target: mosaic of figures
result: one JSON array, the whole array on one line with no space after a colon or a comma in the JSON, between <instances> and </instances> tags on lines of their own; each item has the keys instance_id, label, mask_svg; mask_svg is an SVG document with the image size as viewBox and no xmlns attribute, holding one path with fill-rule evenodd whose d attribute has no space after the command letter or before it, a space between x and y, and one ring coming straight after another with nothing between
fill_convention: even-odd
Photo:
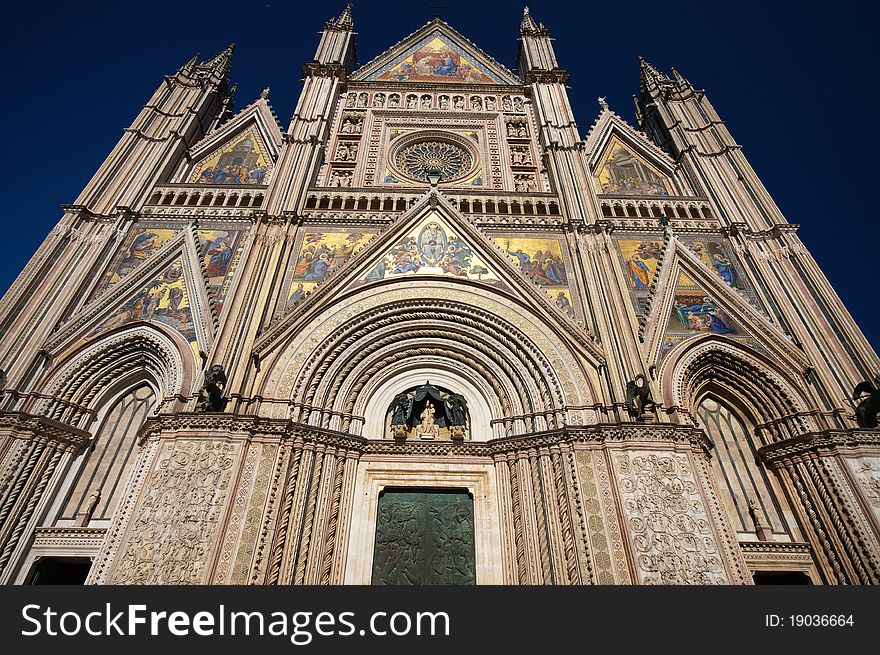
<instances>
[{"instance_id":1,"label":"mosaic of figures","mask_svg":"<svg viewBox=\"0 0 880 655\"><path fill-rule=\"evenodd\" d=\"M470 58L448 39L437 34L433 33L401 56L388 68L371 76L371 80L401 82L446 82L484 84L501 82L484 67Z\"/></svg>"},{"instance_id":2,"label":"mosaic of figures","mask_svg":"<svg viewBox=\"0 0 880 655\"><path fill-rule=\"evenodd\" d=\"M215 311L219 315L224 301L234 276L241 254L245 232L240 230L216 229L196 230L201 246L200 255L204 262L208 278L207 284L213 298Z\"/></svg>"},{"instance_id":3,"label":"mosaic of figures","mask_svg":"<svg viewBox=\"0 0 880 655\"><path fill-rule=\"evenodd\" d=\"M676 345L683 340L693 336L706 333L726 336L758 350L763 349L760 343L744 328L714 299L713 295L707 292L682 272L677 281L672 305L661 347L661 358Z\"/></svg>"},{"instance_id":4,"label":"mosaic of figures","mask_svg":"<svg viewBox=\"0 0 880 655\"><path fill-rule=\"evenodd\" d=\"M515 95L503 95L431 93L395 93L377 92L371 93L364 92L349 92L345 97L345 109L364 109L368 108L381 109L428 110L480 112L484 111L493 112L523 113L525 109L524 97ZM352 129L349 133L359 133Z\"/></svg>"},{"instance_id":5,"label":"mosaic of figures","mask_svg":"<svg viewBox=\"0 0 880 655\"><path fill-rule=\"evenodd\" d=\"M617 140L613 139L608 147L601 163L595 174L596 179L601 193L611 195L660 196L667 196L673 194L673 187L670 181L656 171Z\"/></svg>"},{"instance_id":6,"label":"mosaic of figures","mask_svg":"<svg viewBox=\"0 0 880 655\"><path fill-rule=\"evenodd\" d=\"M303 237L297 256L291 259L285 277L284 287L287 291L284 306L289 308L301 301L305 296L311 290L330 273L343 265L368 241L373 237L374 233L353 232L307 231Z\"/></svg>"},{"instance_id":7,"label":"mosaic of figures","mask_svg":"<svg viewBox=\"0 0 880 655\"><path fill-rule=\"evenodd\" d=\"M267 183L272 161L262 139L255 128L251 127L201 161L194 168L189 178L190 183L213 185L261 185Z\"/></svg>"},{"instance_id":8,"label":"mosaic of figures","mask_svg":"<svg viewBox=\"0 0 880 655\"><path fill-rule=\"evenodd\" d=\"M161 228L141 226L137 226L130 231L115 253L93 296L97 295L104 290L120 281L123 277L145 262L179 231L179 228Z\"/></svg>"},{"instance_id":9,"label":"mosaic of figures","mask_svg":"<svg viewBox=\"0 0 880 655\"><path fill-rule=\"evenodd\" d=\"M569 316L574 316L570 286L570 275L558 240L550 238L511 238L495 235L493 240L518 268L524 274L543 287L551 296L554 302Z\"/></svg>"},{"instance_id":10,"label":"mosaic of figures","mask_svg":"<svg viewBox=\"0 0 880 655\"><path fill-rule=\"evenodd\" d=\"M110 330L136 321L159 322L169 326L176 330L195 347L197 340L192 309L186 282L182 258L178 258L151 279L142 287L110 317L92 333L96 333Z\"/></svg>"},{"instance_id":11,"label":"mosaic of figures","mask_svg":"<svg viewBox=\"0 0 880 655\"><path fill-rule=\"evenodd\" d=\"M450 275L456 277L492 283L498 282L498 278L474 252L466 242L450 230L436 214L432 214L410 234L401 239L390 248L376 265L361 279L365 282L373 282L398 276L430 274L437 275Z\"/></svg>"},{"instance_id":12,"label":"mosaic of figures","mask_svg":"<svg viewBox=\"0 0 880 655\"><path fill-rule=\"evenodd\" d=\"M657 273L657 267L663 253L663 241L657 238L643 237L644 238L620 239L617 243L623 264L623 269L637 312L644 313L645 303ZM709 267L716 271L720 278L749 301L756 303L754 293L746 282L738 262L727 241L695 236L680 236L680 240Z\"/></svg>"}]
</instances>

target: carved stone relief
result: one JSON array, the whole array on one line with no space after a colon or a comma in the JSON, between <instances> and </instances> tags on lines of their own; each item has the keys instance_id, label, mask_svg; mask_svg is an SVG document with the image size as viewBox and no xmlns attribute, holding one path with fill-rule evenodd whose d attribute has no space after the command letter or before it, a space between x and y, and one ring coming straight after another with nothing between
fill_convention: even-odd
<instances>
[{"instance_id":1,"label":"carved stone relief","mask_svg":"<svg viewBox=\"0 0 880 655\"><path fill-rule=\"evenodd\" d=\"M614 456L615 466L628 536L636 564L636 572L640 584L731 584L717 544L717 538L703 498L687 455L658 453L654 450L620 452Z\"/></svg>"},{"instance_id":2,"label":"carved stone relief","mask_svg":"<svg viewBox=\"0 0 880 655\"><path fill-rule=\"evenodd\" d=\"M228 496L233 475L233 464L241 448L239 444L216 441L176 441L163 444L148 477L109 580L110 583L142 584L205 584L207 580L219 522Z\"/></svg>"}]
</instances>

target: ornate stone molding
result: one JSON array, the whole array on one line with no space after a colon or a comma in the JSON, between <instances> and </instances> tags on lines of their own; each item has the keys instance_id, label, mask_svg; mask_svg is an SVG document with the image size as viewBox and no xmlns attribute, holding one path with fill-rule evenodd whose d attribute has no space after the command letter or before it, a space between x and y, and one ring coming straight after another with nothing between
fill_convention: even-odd
<instances>
[{"instance_id":1,"label":"ornate stone molding","mask_svg":"<svg viewBox=\"0 0 880 655\"><path fill-rule=\"evenodd\" d=\"M46 417L22 412L0 412L0 433L16 439L21 439L44 445L51 445L60 450L72 452L77 452L86 445L91 437L89 432Z\"/></svg>"},{"instance_id":2,"label":"ornate stone molding","mask_svg":"<svg viewBox=\"0 0 880 655\"><path fill-rule=\"evenodd\" d=\"M140 442L155 438L179 435L190 439L201 432L214 438L219 434L250 439L262 437L339 448L361 455L406 455L491 458L498 455L567 444L617 444L650 442L685 445L708 454L712 447L702 430L693 427L667 424L645 425L641 424L611 423L581 426L567 426L560 429L522 436L498 438L485 442L438 442L371 440L344 433L283 419L216 413L178 413L160 415L149 419L139 433Z\"/></svg>"},{"instance_id":3,"label":"ornate stone molding","mask_svg":"<svg viewBox=\"0 0 880 655\"><path fill-rule=\"evenodd\" d=\"M829 430L804 434L769 444L758 449L758 455L767 463L774 467L791 463L804 459L810 459L830 454L842 448L865 448L880 449L880 431L872 430L849 429L847 430Z\"/></svg>"}]
</instances>

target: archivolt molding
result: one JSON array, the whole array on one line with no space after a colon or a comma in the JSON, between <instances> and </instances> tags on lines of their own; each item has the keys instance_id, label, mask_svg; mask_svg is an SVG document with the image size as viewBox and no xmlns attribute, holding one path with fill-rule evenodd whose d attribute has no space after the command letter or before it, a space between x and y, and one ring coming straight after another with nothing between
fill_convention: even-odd
<instances>
[{"instance_id":1,"label":"archivolt molding","mask_svg":"<svg viewBox=\"0 0 880 655\"><path fill-rule=\"evenodd\" d=\"M559 383L552 379L547 383L546 362L532 360L524 353L511 346L510 339L490 336L473 338L474 331L485 331L487 326L451 310L445 313L441 308L412 313L409 318L384 317L361 328L359 338L349 338L350 345L358 347L351 357L340 351L341 363L336 367L328 366L322 381L328 388L316 399L311 394L305 402L322 405L340 397L340 387L351 381L356 368L366 361L366 367L355 380L354 389L345 395L340 411L351 412L363 385L372 377L385 371L399 369L403 360L417 360L427 356L434 356L479 370L484 380L484 386L493 388L502 405L504 415L528 413L563 406ZM507 386L513 394L506 393L501 386Z\"/></svg>"},{"instance_id":2,"label":"archivolt molding","mask_svg":"<svg viewBox=\"0 0 880 655\"><path fill-rule=\"evenodd\" d=\"M695 424L692 413L701 392L713 384L729 388L736 393L739 400L748 404L756 420L766 422L755 429L760 433L766 429L773 436L764 442L775 441L818 430L816 419L803 395L797 391L796 384L774 365L754 351L713 336L682 343L670 352L660 371L664 404L668 409L676 411L691 424Z\"/></svg>"},{"instance_id":3,"label":"archivolt molding","mask_svg":"<svg viewBox=\"0 0 880 655\"><path fill-rule=\"evenodd\" d=\"M126 327L74 351L47 374L44 387L52 398L42 400L39 413L73 424L80 420L86 408L94 405L101 396L120 381L130 376L146 374L158 387L159 395L165 399L162 409L166 410L174 408L176 396L189 394L193 373L189 346L176 334L168 334L155 324L141 324Z\"/></svg>"},{"instance_id":4,"label":"archivolt molding","mask_svg":"<svg viewBox=\"0 0 880 655\"><path fill-rule=\"evenodd\" d=\"M341 388L343 378L368 357L394 346L394 341L419 346L419 340L439 342L451 353L483 352L487 363L504 372L505 384L512 386L523 398L523 406L539 411L562 410L568 405L583 406L593 402L592 382L580 359L536 316L517 311L493 295L439 280L409 280L391 287L367 288L330 307L301 328L266 370L265 378L257 384L257 394L265 398L287 399L305 404L329 402ZM287 407L276 407L272 415L280 418L286 415ZM355 399L349 394L343 409L353 408Z\"/></svg>"}]
</instances>

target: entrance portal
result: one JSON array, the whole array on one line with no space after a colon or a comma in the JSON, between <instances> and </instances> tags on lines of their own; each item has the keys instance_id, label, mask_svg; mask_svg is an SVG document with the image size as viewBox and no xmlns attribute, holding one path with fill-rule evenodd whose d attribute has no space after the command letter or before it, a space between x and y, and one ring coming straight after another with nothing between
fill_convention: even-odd
<instances>
[{"instance_id":1,"label":"entrance portal","mask_svg":"<svg viewBox=\"0 0 880 655\"><path fill-rule=\"evenodd\" d=\"M385 490L379 497L373 565L372 585L475 585L475 561L473 499L467 491L415 490Z\"/></svg>"}]
</instances>

